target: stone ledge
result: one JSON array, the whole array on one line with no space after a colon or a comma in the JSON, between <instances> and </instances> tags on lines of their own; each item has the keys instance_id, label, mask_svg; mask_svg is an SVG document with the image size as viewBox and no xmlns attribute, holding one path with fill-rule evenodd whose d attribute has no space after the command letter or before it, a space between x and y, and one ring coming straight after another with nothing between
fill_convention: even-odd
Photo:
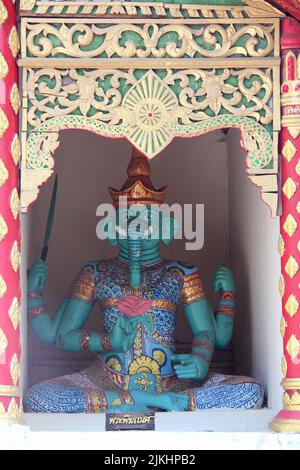
<instances>
[{"instance_id":1,"label":"stone ledge","mask_svg":"<svg viewBox=\"0 0 300 470\"><path fill-rule=\"evenodd\" d=\"M274 415L273 411L268 409L243 411L236 410L211 410L189 413L156 413L156 432L150 431L143 432L135 431L118 433L118 440L116 446L116 436L109 432L104 432L105 415L51 415L25 414L25 425L10 425L4 422L0 422L0 449L72 449L80 450L99 449L111 451L116 450L140 449L173 450L231 449L236 450L256 449L265 450L300 449L300 435L292 434L276 434L268 431L268 425Z\"/></svg>"}]
</instances>

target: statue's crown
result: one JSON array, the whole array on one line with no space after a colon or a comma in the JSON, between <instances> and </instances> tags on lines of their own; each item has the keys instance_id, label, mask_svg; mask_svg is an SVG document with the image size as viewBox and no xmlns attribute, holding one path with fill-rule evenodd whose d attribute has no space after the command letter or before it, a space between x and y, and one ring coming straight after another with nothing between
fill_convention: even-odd
<instances>
[{"instance_id":1,"label":"statue's crown","mask_svg":"<svg viewBox=\"0 0 300 470\"><path fill-rule=\"evenodd\" d=\"M127 197L127 202L128 206L135 204L151 205L150 204L158 205L162 204L169 188L165 186L157 190L154 187L150 179L151 169L150 165L146 157L138 150L134 148L132 154L127 170L128 177L125 183L119 191L113 188L108 188L115 207L119 207L119 197Z\"/></svg>"}]
</instances>

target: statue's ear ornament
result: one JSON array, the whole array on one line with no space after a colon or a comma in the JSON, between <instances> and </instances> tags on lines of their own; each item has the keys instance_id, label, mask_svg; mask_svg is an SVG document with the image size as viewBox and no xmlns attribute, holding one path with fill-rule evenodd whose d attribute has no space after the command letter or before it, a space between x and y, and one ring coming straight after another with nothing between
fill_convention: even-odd
<instances>
[{"instance_id":1,"label":"statue's ear ornament","mask_svg":"<svg viewBox=\"0 0 300 470\"><path fill-rule=\"evenodd\" d=\"M147 157L138 150L134 148L130 162L127 169L128 178L120 191L113 188L108 188L114 204L115 208L118 208L120 203L120 198L125 198L126 196L127 205L130 206L134 204L141 204L146 206L153 205L159 205L163 203L169 186L164 186L158 190L154 188L150 178L151 170Z\"/></svg>"}]
</instances>

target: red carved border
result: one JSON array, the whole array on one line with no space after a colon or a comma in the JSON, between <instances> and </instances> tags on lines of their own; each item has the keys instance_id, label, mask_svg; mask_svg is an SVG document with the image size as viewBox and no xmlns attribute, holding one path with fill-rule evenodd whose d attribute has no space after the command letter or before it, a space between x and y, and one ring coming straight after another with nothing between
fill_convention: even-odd
<instances>
[{"instance_id":1,"label":"red carved border","mask_svg":"<svg viewBox=\"0 0 300 470\"><path fill-rule=\"evenodd\" d=\"M287 18L282 21L281 47L282 51L282 77L281 92L282 114L282 128L280 142L282 158L282 213L280 225L281 237L279 244L279 250L281 257L281 272L280 291L282 298L282 308L281 331L283 338L283 350L282 369L284 377L282 384L284 390L283 401L283 409L272 422L271 428L276 431L291 431L300 432L300 332L299 328L300 320L300 69L300 23L293 19Z\"/></svg>"},{"instance_id":2,"label":"red carved border","mask_svg":"<svg viewBox=\"0 0 300 470\"><path fill-rule=\"evenodd\" d=\"M16 10L15 2L11 0L3 0L0 4L0 152L0 274L0 346L1 350L0 361L0 416L6 416L12 419L17 419L20 413L19 382L21 348L19 327L20 303L19 256L20 248L19 209L18 188L18 164L19 156L18 119L19 102L18 93L18 73L16 59L19 48L17 31Z\"/></svg>"}]
</instances>

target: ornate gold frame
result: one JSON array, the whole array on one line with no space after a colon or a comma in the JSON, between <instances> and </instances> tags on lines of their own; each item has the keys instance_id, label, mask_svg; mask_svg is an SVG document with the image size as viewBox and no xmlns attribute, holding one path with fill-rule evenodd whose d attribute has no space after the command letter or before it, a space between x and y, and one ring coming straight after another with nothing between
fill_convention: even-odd
<instances>
[{"instance_id":1,"label":"ornate gold frame","mask_svg":"<svg viewBox=\"0 0 300 470\"><path fill-rule=\"evenodd\" d=\"M248 154L246 165L249 178L261 188L262 198L270 206L273 217L277 214L278 134L280 127L280 100L279 77L280 69L279 28L280 12L266 2L259 0L245 0L243 7L184 5L126 2L101 3L93 2L54 2L23 0L21 4L21 58L18 63L23 69L23 88L21 208L24 213L38 195L40 185L48 179L53 171L55 150L59 144L59 131L63 129L84 129L109 137L126 138L151 158L155 156L176 137L198 136L219 128L236 127L241 130L241 142ZM263 47L256 46L263 39ZM171 40L162 42L166 36ZM80 16L74 20L73 15Z\"/></svg>"},{"instance_id":2,"label":"ornate gold frame","mask_svg":"<svg viewBox=\"0 0 300 470\"><path fill-rule=\"evenodd\" d=\"M245 0L244 6L209 5L187 4L176 4L165 2L138 2L120 1L112 2L68 1L60 1L20 0L20 12L21 16L27 16L33 13L38 16L58 16L63 14L67 16L103 16L107 15L114 16L126 15L132 17L140 15L143 16L152 16L162 17L181 18L185 17L194 18L217 18L221 20L229 17L238 18L257 18L266 17L270 18L284 16L279 10L263 0Z\"/></svg>"}]
</instances>

